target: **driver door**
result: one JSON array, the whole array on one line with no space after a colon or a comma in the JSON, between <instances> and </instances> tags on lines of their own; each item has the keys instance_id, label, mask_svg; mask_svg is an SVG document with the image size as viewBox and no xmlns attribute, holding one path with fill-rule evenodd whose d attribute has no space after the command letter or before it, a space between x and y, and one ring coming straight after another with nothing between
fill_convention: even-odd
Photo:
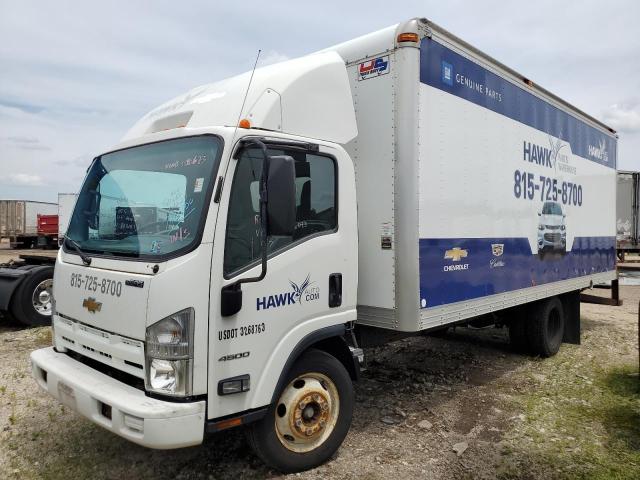
<instances>
[{"instance_id":1,"label":"driver door","mask_svg":"<svg viewBox=\"0 0 640 480\"><path fill-rule=\"evenodd\" d=\"M282 355L288 355L294 347L284 347L291 339L327 325L345 322L347 303L350 315L355 316L355 278L349 302L329 305L329 293L336 288L331 285L330 277L349 271L355 276L357 255L355 229L338 229L338 162L334 156L325 153L284 148L269 148L269 155L287 155L294 158L296 175L296 225L293 236L268 238L269 259L266 277L260 282L242 284L242 309L231 317L222 317L220 313L220 288L241 278L254 277L260 274L261 245L260 240L259 180L262 172L262 152L255 148L246 148L230 165L221 202L221 216L226 214L226 220L220 217L214 246L214 262L221 263L212 267L212 276L209 375L209 418L215 418L271 403L271 393L264 383L276 383ZM247 392L224 396L217 394L220 380L243 376L249 378L250 388ZM345 248L345 236L354 237L346 242L354 248Z\"/></svg>"}]
</instances>

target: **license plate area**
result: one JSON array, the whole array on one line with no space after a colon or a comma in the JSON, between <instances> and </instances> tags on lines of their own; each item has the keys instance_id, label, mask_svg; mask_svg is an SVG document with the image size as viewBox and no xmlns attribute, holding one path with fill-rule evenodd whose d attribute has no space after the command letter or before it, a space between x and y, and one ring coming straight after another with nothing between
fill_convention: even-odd
<instances>
[{"instance_id":1,"label":"license plate area","mask_svg":"<svg viewBox=\"0 0 640 480\"><path fill-rule=\"evenodd\" d=\"M76 399L74 391L71 387L59 381L58 386L58 390L60 401L65 405L73 409L77 408L76 407Z\"/></svg>"}]
</instances>

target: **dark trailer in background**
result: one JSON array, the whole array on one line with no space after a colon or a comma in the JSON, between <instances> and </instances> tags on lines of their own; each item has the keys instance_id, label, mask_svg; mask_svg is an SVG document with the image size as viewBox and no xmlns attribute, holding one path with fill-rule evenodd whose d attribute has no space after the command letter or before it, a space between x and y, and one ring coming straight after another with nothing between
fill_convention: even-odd
<instances>
[{"instance_id":1,"label":"dark trailer in background","mask_svg":"<svg viewBox=\"0 0 640 480\"><path fill-rule=\"evenodd\" d=\"M625 253L636 253L640 252L638 217L640 194L639 190L640 186L640 172L624 171L617 171L616 228L617 251L619 259L624 262Z\"/></svg>"}]
</instances>

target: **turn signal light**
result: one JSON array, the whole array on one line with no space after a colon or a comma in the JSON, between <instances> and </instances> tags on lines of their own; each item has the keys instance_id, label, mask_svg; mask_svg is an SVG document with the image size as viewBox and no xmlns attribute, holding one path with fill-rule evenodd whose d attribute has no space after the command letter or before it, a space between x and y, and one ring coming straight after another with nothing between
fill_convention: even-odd
<instances>
[{"instance_id":1,"label":"turn signal light","mask_svg":"<svg viewBox=\"0 0 640 480\"><path fill-rule=\"evenodd\" d=\"M399 43L406 42L410 42L417 43L419 40L419 35L416 33L400 33L397 37L397 42Z\"/></svg>"},{"instance_id":2,"label":"turn signal light","mask_svg":"<svg viewBox=\"0 0 640 480\"><path fill-rule=\"evenodd\" d=\"M241 119L238 125L239 127L240 128L249 129L251 128L251 124L249 120L245 118L246 119Z\"/></svg>"},{"instance_id":3,"label":"turn signal light","mask_svg":"<svg viewBox=\"0 0 640 480\"><path fill-rule=\"evenodd\" d=\"M242 419L239 417L221 421L216 424L216 430L222 430L242 425Z\"/></svg>"}]
</instances>

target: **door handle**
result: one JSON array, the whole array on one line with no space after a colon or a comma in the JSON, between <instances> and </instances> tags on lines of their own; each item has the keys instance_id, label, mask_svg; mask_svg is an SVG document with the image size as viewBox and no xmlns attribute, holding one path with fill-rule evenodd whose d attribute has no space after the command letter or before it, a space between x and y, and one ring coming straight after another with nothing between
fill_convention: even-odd
<instances>
[{"instance_id":1,"label":"door handle","mask_svg":"<svg viewBox=\"0 0 640 480\"><path fill-rule=\"evenodd\" d=\"M342 273L333 273L329 275L329 295L328 300L330 309L341 306L342 302Z\"/></svg>"}]
</instances>

